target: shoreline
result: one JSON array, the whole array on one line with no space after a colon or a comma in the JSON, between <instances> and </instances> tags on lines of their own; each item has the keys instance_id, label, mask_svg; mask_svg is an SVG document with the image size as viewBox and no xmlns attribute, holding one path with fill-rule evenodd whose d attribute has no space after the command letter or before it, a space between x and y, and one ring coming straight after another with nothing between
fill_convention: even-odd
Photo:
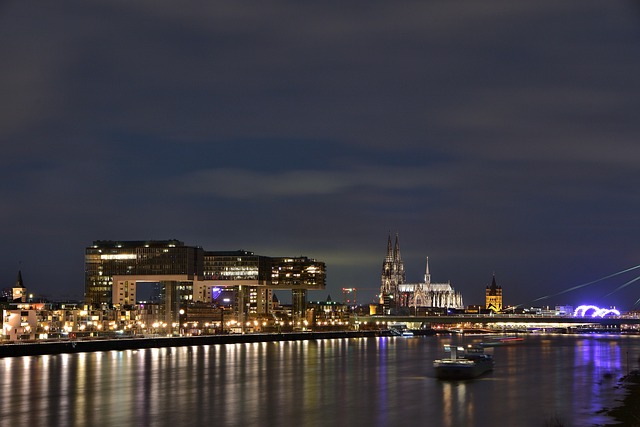
<instances>
[{"instance_id":1,"label":"shoreline","mask_svg":"<svg viewBox=\"0 0 640 427\"><path fill-rule=\"evenodd\" d=\"M605 411L607 415L614 419L617 422L614 424L610 424L609 427L618 426L640 426L640 371L635 370L619 379L617 387L625 388L625 394L623 399L619 401L621 405Z\"/></svg>"},{"instance_id":2,"label":"shoreline","mask_svg":"<svg viewBox=\"0 0 640 427\"><path fill-rule=\"evenodd\" d=\"M54 355L58 354L142 349L224 344L309 340L344 338L379 337L391 335L386 331L375 330L377 331L341 331L319 332L298 332L255 334L230 334L176 337L142 337L107 339L82 339L58 341L15 343L5 343L0 345L0 358L45 355Z\"/></svg>"}]
</instances>

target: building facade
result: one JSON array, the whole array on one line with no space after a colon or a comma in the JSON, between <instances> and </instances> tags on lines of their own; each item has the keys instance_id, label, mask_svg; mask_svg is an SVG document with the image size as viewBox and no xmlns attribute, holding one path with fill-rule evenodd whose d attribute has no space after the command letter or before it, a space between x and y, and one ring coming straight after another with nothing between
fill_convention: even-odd
<instances>
[{"instance_id":1,"label":"building facade","mask_svg":"<svg viewBox=\"0 0 640 427\"><path fill-rule=\"evenodd\" d=\"M401 304L415 309L422 308L443 308L464 309L462 294L454 290L450 282L442 283L432 283L429 271L429 260L427 256L424 281L420 283L411 283L399 285Z\"/></svg>"},{"instance_id":2,"label":"building facade","mask_svg":"<svg viewBox=\"0 0 640 427\"><path fill-rule=\"evenodd\" d=\"M497 312L502 311L503 307L503 300L502 287L496 285L495 273L493 276L491 285L486 287L485 308L492 311Z\"/></svg>"},{"instance_id":3,"label":"building facade","mask_svg":"<svg viewBox=\"0 0 640 427\"><path fill-rule=\"evenodd\" d=\"M390 234L388 238L386 255L383 263L381 277L380 304L383 306L384 314L390 314L395 313L400 305L400 292L399 288L405 281L405 275L404 266L400 252L398 234L395 238L395 244L393 247Z\"/></svg>"},{"instance_id":4,"label":"building facade","mask_svg":"<svg viewBox=\"0 0 640 427\"><path fill-rule=\"evenodd\" d=\"M383 307L383 314L396 314L406 308L411 308L415 311L421 308L449 308L464 309L462 294L454 289L450 282L442 283L432 283L429 268L429 261L427 257L424 281L419 283L405 283L405 272L400 250L398 236L396 235L395 243L392 247L390 235L388 238L387 251L383 264L381 278L380 303Z\"/></svg>"},{"instance_id":5,"label":"building facade","mask_svg":"<svg viewBox=\"0 0 640 427\"><path fill-rule=\"evenodd\" d=\"M135 283L124 283L133 281L128 276L137 276L139 281L156 282L179 281L193 281L202 267L203 252L201 248L185 246L183 242L176 240L152 241L94 241L92 246L85 249L85 303L96 306L101 304L124 303L130 303L135 301ZM114 277L120 277L124 278L120 283L116 281L114 290Z\"/></svg>"},{"instance_id":6,"label":"building facade","mask_svg":"<svg viewBox=\"0 0 640 427\"><path fill-rule=\"evenodd\" d=\"M326 268L324 263L305 257L270 257L257 255L248 251L208 251L196 246L188 246L177 240L158 241L95 241L85 252L85 303L91 306L110 305L127 306L137 304L139 284L144 282L157 284L159 296L158 300L165 309L167 323L176 323L180 308L193 303L217 304L216 298L224 291L227 296L232 295L234 311L239 322L255 316L269 316L274 290L291 290L294 304L294 312L303 317L306 307L306 290L323 290L326 285Z\"/></svg>"}]
</instances>

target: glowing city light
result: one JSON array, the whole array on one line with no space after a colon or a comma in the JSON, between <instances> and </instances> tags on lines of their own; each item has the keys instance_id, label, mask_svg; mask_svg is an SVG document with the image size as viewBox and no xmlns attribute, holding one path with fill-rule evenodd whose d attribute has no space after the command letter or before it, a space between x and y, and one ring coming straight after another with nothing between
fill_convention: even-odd
<instances>
[{"instance_id":1,"label":"glowing city light","mask_svg":"<svg viewBox=\"0 0 640 427\"><path fill-rule=\"evenodd\" d=\"M608 315L620 316L620 312L618 310L614 309L600 308L594 305L581 305L575 309L574 313L574 317L589 317L589 316L593 318L598 317L602 318Z\"/></svg>"}]
</instances>

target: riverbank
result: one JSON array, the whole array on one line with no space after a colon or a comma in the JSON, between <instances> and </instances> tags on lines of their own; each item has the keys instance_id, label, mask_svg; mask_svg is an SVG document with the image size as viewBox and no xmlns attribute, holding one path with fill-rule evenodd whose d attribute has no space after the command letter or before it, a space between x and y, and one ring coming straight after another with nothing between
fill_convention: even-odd
<instances>
[{"instance_id":1,"label":"riverbank","mask_svg":"<svg viewBox=\"0 0 640 427\"><path fill-rule=\"evenodd\" d=\"M334 331L330 332L304 332L257 334L230 334L176 337L142 337L111 339L85 339L39 342L25 342L7 343L0 345L0 357L13 357L88 352L153 348L243 343L326 339L372 337L389 335L388 331Z\"/></svg>"},{"instance_id":2,"label":"riverbank","mask_svg":"<svg viewBox=\"0 0 640 427\"><path fill-rule=\"evenodd\" d=\"M626 394L620 406L607 411L607 414L615 420L617 423L610 426L640 426L640 371L632 371L631 373L621 378L619 386L626 388Z\"/></svg>"}]
</instances>

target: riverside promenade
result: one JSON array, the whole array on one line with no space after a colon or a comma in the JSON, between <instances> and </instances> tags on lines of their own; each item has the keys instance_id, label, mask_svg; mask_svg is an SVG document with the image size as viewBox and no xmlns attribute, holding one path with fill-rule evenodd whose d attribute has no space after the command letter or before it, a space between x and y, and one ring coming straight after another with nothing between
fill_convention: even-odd
<instances>
[{"instance_id":1,"label":"riverside promenade","mask_svg":"<svg viewBox=\"0 0 640 427\"><path fill-rule=\"evenodd\" d=\"M73 353L139 349L223 344L309 340L370 337L388 335L387 331L346 331L312 332L265 333L208 335L200 336L165 337L142 337L107 339L85 339L6 343L0 344L0 357L13 357Z\"/></svg>"}]
</instances>

